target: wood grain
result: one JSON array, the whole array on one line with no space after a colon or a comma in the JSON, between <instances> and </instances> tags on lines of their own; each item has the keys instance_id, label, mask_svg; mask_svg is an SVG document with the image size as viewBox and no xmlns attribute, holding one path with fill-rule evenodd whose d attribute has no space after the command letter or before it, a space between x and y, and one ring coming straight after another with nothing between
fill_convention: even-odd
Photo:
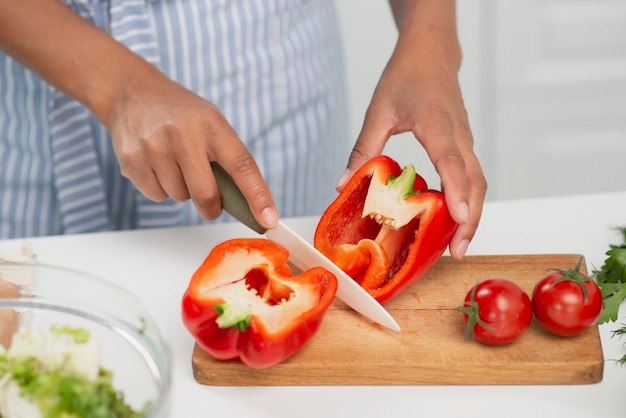
<instances>
[{"instance_id":1,"label":"wood grain","mask_svg":"<svg viewBox=\"0 0 626 418\"><path fill-rule=\"evenodd\" d=\"M508 345L499 347L487 346L464 338L463 316L455 310L462 303L467 292L477 281L492 277L505 277L518 282L531 296L534 285L551 268L573 268L581 256L574 254L551 254L546 255L470 256L459 262L444 256L430 273L385 306L402 328L401 332L390 331L368 321L337 300L331 306L317 335L301 350L285 362L265 370L252 369L237 360L215 361L196 345L192 355L192 366L195 379L201 384L242 386L253 385L397 385L590 384L602 381L604 360L597 325L577 337L566 338L550 335L534 320L529 329L520 339Z\"/></svg>"}]
</instances>

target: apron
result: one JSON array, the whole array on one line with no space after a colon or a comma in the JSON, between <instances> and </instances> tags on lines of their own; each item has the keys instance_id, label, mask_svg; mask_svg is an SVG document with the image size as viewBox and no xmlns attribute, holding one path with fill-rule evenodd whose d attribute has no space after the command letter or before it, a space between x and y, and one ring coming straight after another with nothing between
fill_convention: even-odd
<instances>
[{"instance_id":1,"label":"apron","mask_svg":"<svg viewBox=\"0 0 626 418\"><path fill-rule=\"evenodd\" d=\"M332 0L268 0L260 1L238 0L65 0L69 7L181 84L217 105L255 157L283 217L321 214L335 196L334 184L344 168L350 148L341 46ZM190 225L204 223L191 202L152 202L140 194L128 180L122 177L108 134L91 113L78 102L49 86L8 57L0 53L0 165L4 178L0 184L0 238ZM219 221L233 220L224 214Z\"/></svg>"}]
</instances>

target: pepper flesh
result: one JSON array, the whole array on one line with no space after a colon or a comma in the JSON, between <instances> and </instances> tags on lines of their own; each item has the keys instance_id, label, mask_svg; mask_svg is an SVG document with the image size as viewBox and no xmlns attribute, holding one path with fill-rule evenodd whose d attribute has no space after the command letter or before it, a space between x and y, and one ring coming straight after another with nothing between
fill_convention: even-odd
<instances>
[{"instance_id":1,"label":"pepper flesh","mask_svg":"<svg viewBox=\"0 0 626 418\"><path fill-rule=\"evenodd\" d=\"M294 354L316 334L324 315L334 298L337 288L337 281L334 275L321 267L312 268L293 277L288 262L289 252L278 243L262 238L239 238L226 241L215 247L193 275L182 300L182 315L183 323L201 347L214 358L221 360L240 358L243 363L258 369L270 367L285 360Z\"/></svg>"},{"instance_id":2,"label":"pepper flesh","mask_svg":"<svg viewBox=\"0 0 626 418\"><path fill-rule=\"evenodd\" d=\"M411 165L401 169L397 162L385 155L373 158L355 172L341 193L329 206L320 218L314 237L314 246L355 280L379 302L386 302L403 291L429 271L440 258L447 247L457 227L448 210L443 193L429 189L423 178L417 174Z\"/></svg>"}]
</instances>

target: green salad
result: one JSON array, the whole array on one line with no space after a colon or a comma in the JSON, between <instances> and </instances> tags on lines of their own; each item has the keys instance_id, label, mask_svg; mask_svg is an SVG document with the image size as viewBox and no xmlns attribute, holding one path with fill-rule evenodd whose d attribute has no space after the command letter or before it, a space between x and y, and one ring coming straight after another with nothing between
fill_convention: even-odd
<instances>
[{"instance_id":1,"label":"green salad","mask_svg":"<svg viewBox=\"0 0 626 418\"><path fill-rule=\"evenodd\" d=\"M123 395L112 386L112 373L100 366L100 348L90 337L89 331L79 328L53 326L48 334L37 330L24 330L13 335L8 351L0 345L0 418L28 418L32 417L57 418L90 417L88 418L113 417L125 418L143 416L149 405L145 406L141 411L135 411L125 401Z\"/></svg>"}]
</instances>

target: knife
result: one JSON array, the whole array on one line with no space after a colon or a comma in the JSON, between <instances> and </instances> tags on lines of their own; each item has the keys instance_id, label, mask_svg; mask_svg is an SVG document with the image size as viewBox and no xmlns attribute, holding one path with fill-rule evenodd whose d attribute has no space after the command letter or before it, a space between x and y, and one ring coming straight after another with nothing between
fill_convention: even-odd
<instances>
[{"instance_id":1,"label":"knife","mask_svg":"<svg viewBox=\"0 0 626 418\"><path fill-rule=\"evenodd\" d=\"M400 331L400 327L394 319L385 308L354 280L318 250L297 234L280 220L275 228L268 229L264 228L256 221L244 196L230 175L217 162L210 162L220 192L223 209L235 218L259 234L263 234L268 238L282 245L289 250L290 260L295 266L304 271L315 266L321 266L335 275L338 282L336 296L353 309L372 321L394 331Z\"/></svg>"}]
</instances>

